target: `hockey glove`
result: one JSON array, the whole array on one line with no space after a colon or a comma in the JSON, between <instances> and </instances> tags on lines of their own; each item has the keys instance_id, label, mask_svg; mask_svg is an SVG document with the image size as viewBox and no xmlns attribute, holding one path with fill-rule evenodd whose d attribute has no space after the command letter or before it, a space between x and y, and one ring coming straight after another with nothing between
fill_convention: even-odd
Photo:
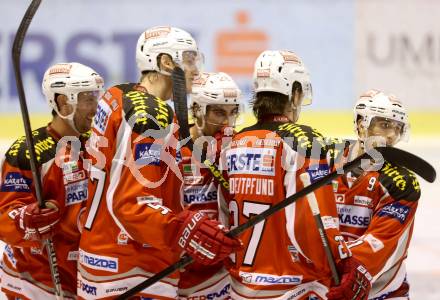
<instances>
[{"instance_id":1,"label":"hockey glove","mask_svg":"<svg viewBox=\"0 0 440 300\"><path fill-rule=\"evenodd\" d=\"M326 296L327 296L329 300L367 300L369 292L371 288L371 283L372 277L363 265L358 260L353 257L349 257L349 258L341 260L337 265L338 272L341 276L341 282L339 286L331 287L329 291Z\"/></svg>"},{"instance_id":2,"label":"hockey glove","mask_svg":"<svg viewBox=\"0 0 440 300\"><path fill-rule=\"evenodd\" d=\"M230 238L226 236L226 232L218 221L212 220L202 213L185 210L178 215L177 216L181 226L177 236L177 243L180 248L188 253L197 262L204 265L211 265L219 262L223 260L231 253L236 251L241 248L241 242L235 238Z\"/></svg>"},{"instance_id":3,"label":"hockey glove","mask_svg":"<svg viewBox=\"0 0 440 300\"><path fill-rule=\"evenodd\" d=\"M57 201L53 200L49 200L45 202L46 208L39 208L38 203L33 203L19 208L17 213L14 218L17 227L23 234L25 240L32 240L34 241L43 240L53 236L55 224L60 220L60 213Z\"/></svg>"}]
</instances>

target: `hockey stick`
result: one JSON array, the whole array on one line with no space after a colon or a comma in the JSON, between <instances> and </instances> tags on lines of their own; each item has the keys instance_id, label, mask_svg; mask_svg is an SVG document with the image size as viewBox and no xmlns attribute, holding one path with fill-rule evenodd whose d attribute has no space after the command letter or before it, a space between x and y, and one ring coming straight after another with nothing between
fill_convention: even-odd
<instances>
[{"instance_id":1,"label":"hockey stick","mask_svg":"<svg viewBox=\"0 0 440 300\"><path fill-rule=\"evenodd\" d=\"M190 135L189 125L188 118L188 105L186 87L185 75L183 70L179 67L175 67L172 73L172 86L174 106L177 119L179 123L179 132L181 141L185 141L190 149L196 156L202 160L204 165L209 169L213 176L216 181L227 190L229 190L229 183L225 179L222 174L217 165L213 163L208 159L202 157L202 151L196 146L194 144Z\"/></svg>"},{"instance_id":2,"label":"hockey stick","mask_svg":"<svg viewBox=\"0 0 440 300\"><path fill-rule=\"evenodd\" d=\"M260 214L249 219L249 221L236 227L228 232L228 236L233 237L237 236L249 228L254 226L265 219L317 189L329 183L338 177L360 166L363 160L372 158L368 152L349 162L342 167L342 173L340 169L327 175L310 185L306 186L301 190L276 204ZM385 160L405 167L412 170L427 181L432 183L435 179L436 175L435 169L428 163L419 157L398 148L386 147L379 147L374 149L379 152ZM115 299L127 299L137 293L159 281L165 277L193 262L192 256L184 255L179 261L165 269L119 296Z\"/></svg>"},{"instance_id":3,"label":"hockey stick","mask_svg":"<svg viewBox=\"0 0 440 300\"><path fill-rule=\"evenodd\" d=\"M335 285L340 285L340 280L339 275L337 271L336 265L331 249L329 245L328 237L325 230L321 217L319 208L315 194L312 192L307 195L307 199L316 223L324 250L326 256L331 270L333 279L334 279ZM303 183L303 186L306 187L311 184L309 174L306 172L300 175L300 178Z\"/></svg>"},{"instance_id":4,"label":"hockey stick","mask_svg":"<svg viewBox=\"0 0 440 300\"><path fill-rule=\"evenodd\" d=\"M40 208L46 207L42 195L42 187L40 177L40 171L37 165L37 159L35 153L35 149L32 137L32 133L26 101L20 66L20 59L23 42L32 19L41 3L41 0L33 0L29 6L20 24L14 39L12 50L12 58L16 81L17 88L24 126L27 145L29 150L30 160L30 164L33 176L36 196ZM49 264L50 269L55 292L57 299L63 299L63 295L60 278L57 265L57 261L52 239L45 240L45 241Z\"/></svg>"}]
</instances>

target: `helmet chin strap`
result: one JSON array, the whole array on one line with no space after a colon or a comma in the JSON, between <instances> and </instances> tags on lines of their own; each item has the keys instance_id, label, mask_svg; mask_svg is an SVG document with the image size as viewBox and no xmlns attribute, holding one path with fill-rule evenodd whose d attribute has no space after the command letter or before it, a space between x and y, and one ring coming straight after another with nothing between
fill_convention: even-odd
<instances>
[{"instance_id":1,"label":"helmet chin strap","mask_svg":"<svg viewBox=\"0 0 440 300\"><path fill-rule=\"evenodd\" d=\"M66 116L63 116L57 109L56 111L58 116L67 122L68 125L74 130L76 134L81 135L80 131L77 128L73 119L76 111L76 106L75 104L71 104L73 108L73 112L70 114Z\"/></svg>"}]
</instances>

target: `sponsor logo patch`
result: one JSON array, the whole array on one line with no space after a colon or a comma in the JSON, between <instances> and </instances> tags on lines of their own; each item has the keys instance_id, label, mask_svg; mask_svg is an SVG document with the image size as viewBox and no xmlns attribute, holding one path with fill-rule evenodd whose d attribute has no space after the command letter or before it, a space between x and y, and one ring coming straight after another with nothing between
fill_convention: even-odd
<instances>
[{"instance_id":1,"label":"sponsor logo patch","mask_svg":"<svg viewBox=\"0 0 440 300\"><path fill-rule=\"evenodd\" d=\"M68 162L64 162L62 166L63 174L69 174L75 172L79 170L78 163L75 161L70 161Z\"/></svg>"},{"instance_id":2,"label":"sponsor logo patch","mask_svg":"<svg viewBox=\"0 0 440 300\"><path fill-rule=\"evenodd\" d=\"M307 169L307 171L309 174L311 183L314 183L325 176L329 174L330 172L329 168L327 164L321 164L317 165L311 166Z\"/></svg>"},{"instance_id":3,"label":"sponsor logo patch","mask_svg":"<svg viewBox=\"0 0 440 300\"><path fill-rule=\"evenodd\" d=\"M66 191L66 206L67 206L79 203L83 201L87 200L88 192L88 179L79 182L73 183L70 184L65 187Z\"/></svg>"},{"instance_id":4,"label":"sponsor logo patch","mask_svg":"<svg viewBox=\"0 0 440 300\"><path fill-rule=\"evenodd\" d=\"M105 290L105 293L108 294L112 294L117 293L115 294L120 294L128 290L128 287L116 287L114 288L109 288Z\"/></svg>"},{"instance_id":5,"label":"sponsor logo patch","mask_svg":"<svg viewBox=\"0 0 440 300\"><path fill-rule=\"evenodd\" d=\"M275 160L276 150L269 148L245 148L237 148L227 151L227 163L228 171L229 175L236 174L240 174L265 175L274 176L275 172Z\"/></svg>"},{"instance_id":6,"label":"sponsor logo patch","mask_svg":"<svg viewBox=\"0 0 440 300\"><path fill-rule=\"evenodd\" d=\"M339 229L339 222L338 218L334 218L330 216L322 216L321 219L323 223L324 229L331 229L329 228Z\"/></svg>"},{"instance_id":7,"label":"sponsor logo patch","mask_svg":"<svg viewBox=\"0 0 440 300\"><path fill-rule=\"evenodd\" d=\"M149 195L151 196L140 196L136 197L137 203L140 205L144 205L153 204L157 205L157 204L161 205L163 204L163 200L160 198L153 196Z\"/></svg>"},{"instance_id":8,"label":"sponsor logo patch","mask_svg":"<svg viewBox=\"0 0 440 300\"><path fill-rule=\"evenodd\" d=\"M136 164L139 165L154 165L158 166L160 164L161 146L162 145L151 143L144 143L140 144L135 145L135 156Z\"/></svg>"},{"instance_id":9,"label":"sponsor logo patch","mask_svg":"<svg viewBox=\"0 0 440 300\"><path fill-rule=\"evenodd\" d=\"M42 253L42 249L38 247L30 247L30 250L31 254L36 255L41 255Z\"/></svg>"},{"instance_id":10,"label":"sponsor logo patch","mask_svg":"<svg viewBox=\"0 0 440 300\"><path fill-rule=\"evenodd\" d=\"M335 195L335 199L336 203L345 203L345 195L343 194L333 194Z\"/></svg>"},{"instance_id":11,"label":"sponsor logo patch","mask_svg":"<svg viewBox=\"0 0 440 300\"><path fill-rule=\"evenodd\" d=\"M81 249L79 249L79 262L85 266L86 266L92 269L101 270L116 273L118 272L118 258L116 258L105 256L101 256L89 253Z\"/></svg>"},{"instance_id":12,"label":"sponsor logo patch","mask_svg":"<svg viewBox=\"0 0 440 300\"><path fill-rule=\"evenodd\" d=\"M104 100L100 100L98 104L97 110L95 116L93 120L93 126L97 131L103 135L106 129L108 122L109 119L112 112L111 108L109 106Z\"/></svg>"},{"instance_id":13,"label":"sponsor logo patch","mask_svg":"<svg viewBox=\"0 0 440 300\"><path fill-rule=\"evenodd\" d=\"M285 275L279 276L270 274L258 273L252 273L240 272L239 275L244 283L247 283L255 285L270 285L277 284L284 285L301 284L303 276L301 275Z\"/></svg>"},{"instance_id":14,"label":"sponsor logo patch","mask_svg":"<svg viewBox=\"0 0 440 300\"><path fill-rule=\"evenodd\" d=\"M214 185L207 188L197 187L184 188L184 202L188 204L193 203L197 203L208 202L217 201L217 190Z\"/></svg>"},{"instance_id":15,"label":"sponsor logo patch","mask_svg":"<svg viewBox=\"0 0 440 300\"><path fill-rule=\"evenodd\" d=\"M86 178L86 174L84 170L81 170L76 172L70 173L68 173L64 175L64 184L67 184L71 182L76 182L82 180L83 180Z\"/></svg>"},{"instance_id":16,"label":"sponsor logo patch","mask_svg":"<svg viewBox=\"0 0 440 300\"><path fill-rule=\"evenodd\" d=\"M5 245L4 251L6 254L9 260L14 267L16 267L16 262L17 262L14 256L12 248L8 245Z\"/></svg>"},{"instance_id":17,"label":"sponsor logo patch","mask_svg":"<svg viewBox=\"0 0 440 300\"><path fill-rule=\"evenodd\" d=\"M96 296L97 294L97 287L91 285L87 283L83 282L79 279L78 280L78 289L87 294L90 295Z\"/></svg>"},{"instance_id":18,"label":"sponsor logo patch","mask_svg":"<svg viewBox=\"0 0 440 300\"><path fill-rule=\"evenodd\" d=\"M204 176L184 176L184 185L188 185L186 186L193 185L199 185L203 183Z\"/></svg>"},{"instance_id":19,"label":"sponsor logo patch","mask_svg":"<svg viewBox=\"0 0 440 300\"><path fill-rule=\"evenodd\" d=\"M183 164L183 173L186 175L191 175L196 173L196 165L194 164Z\"/></svg>"},{"instance_id":20,"label":"sponsor logo patch","mask_svg":"<svg viewBox=\"0 0 440 300\"><path fill-rule=\"evenodd\" d=\"M366 207L362 207L350 205L337 204L337 208L339 217L339 222L341 226L344 226L360 228L367 228L370 223L372 214L372 210Z\"/></svg>"},{"instance_id":21,"label":"sponsor logo patch","mask_svg":"<svg viewBox=\"0 0 440 300\"><path fill-rule=\"evenodd\" d=\"M379 217L388 217L396 219L402 224L404 223L410 211L410 207L404 205L397 202L394 202L383 207L379 213L378 214Z\"/></svg>"},{"instance_id":22,"label":"sponsor logo patch","mask_svg":"<svg viewBox=\"0 0 440 300\"><path fill-rule=\"evenodd\" d=\"M356 195L355 197L354 195L354 203L355 205L366 206L370 206L372 202L372 199L368 197L364 196L360 196Z\"/></svg>"},{"instance_id":23,"label":"sponsor logo patch","mask_svg":"<svg viewBox=\"0 0 440 300\"><path fill-rule=\"evenodd\" d=\"M4 192L31 192L30 188L32 181L32 179L26 177L21 174L22 173L16 172L10 172L6 174L5 179L2 184L1 187L1 191Z\"/></svg>"},{"instance_id":24,"label":"sponsor logo patch","mask_svg":"<svg viewBox=\"0 0 440 300\"><path fill-rule=\"evenodd\" d=\"M68 253L67 260L70 261L77 261L79 257L79 255L78 251L69 251Z\"/></svg>"},{"instance_id":25,"label":"sponsor logo patch","mask_svg":"<svg viewBox=\"0 0 440 300\"><path fill-rule=\"evenodd\" d=\"M382 241L375 237L371 234L367 234L364 238L364 242L365 240L370 246L374 252L377 252L383 248L384 248L384 245Z\"/></svg>"},{"instance_id":26,"label":"sponsor logo patch","mask_svg":"<svg viewBox=\"0 0 440 300\"><path fill-rule=\"evenodd\" d=\"M333 192L336 193L338 190L338 186L339 184L337 180L333 180L332 183Z\"/></svg>"}]
</instances>

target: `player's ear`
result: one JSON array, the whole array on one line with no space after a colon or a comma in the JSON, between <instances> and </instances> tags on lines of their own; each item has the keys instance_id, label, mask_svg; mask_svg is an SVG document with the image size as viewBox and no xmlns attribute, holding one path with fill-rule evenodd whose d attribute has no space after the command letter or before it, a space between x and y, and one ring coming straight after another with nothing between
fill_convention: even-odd
<instances>
[{"instance_id":1,"label":"player's ear","mask_svg":"<svg viewBox=\"0 0 440 300\"><path fill-rule=\"evenodd\" d=\"M167 54L164 54L160 56L159 63L159 68L164 71L171 73L173 70L175 66L175 65L171 57Z\"/></svg>"},{"instance_id":2,"label":"player's ear","mask_svg":"<svg viewBox=\"0 0 440 300\"><path fill-rule=\"evenodd\" d=\"M356 122L359 134L359 138L360 137L366 138L367 136L367 130L362 124L362 120L361 118L356 121L358 122Z\"/></svg>"},{"instance_id":3,"label":"player's ear","mask_svg":"<svg viewBox=\"0 0 440 300\"><path fill-rule=\"evenodd\" d=\"M58 106L59 111L61 115L66 116L70 115L73 111L73 109L72 105L68 104L68 100L66 95L60 94L59 93L56 97L56 102Z\"/></svg>"}]
</instances>

